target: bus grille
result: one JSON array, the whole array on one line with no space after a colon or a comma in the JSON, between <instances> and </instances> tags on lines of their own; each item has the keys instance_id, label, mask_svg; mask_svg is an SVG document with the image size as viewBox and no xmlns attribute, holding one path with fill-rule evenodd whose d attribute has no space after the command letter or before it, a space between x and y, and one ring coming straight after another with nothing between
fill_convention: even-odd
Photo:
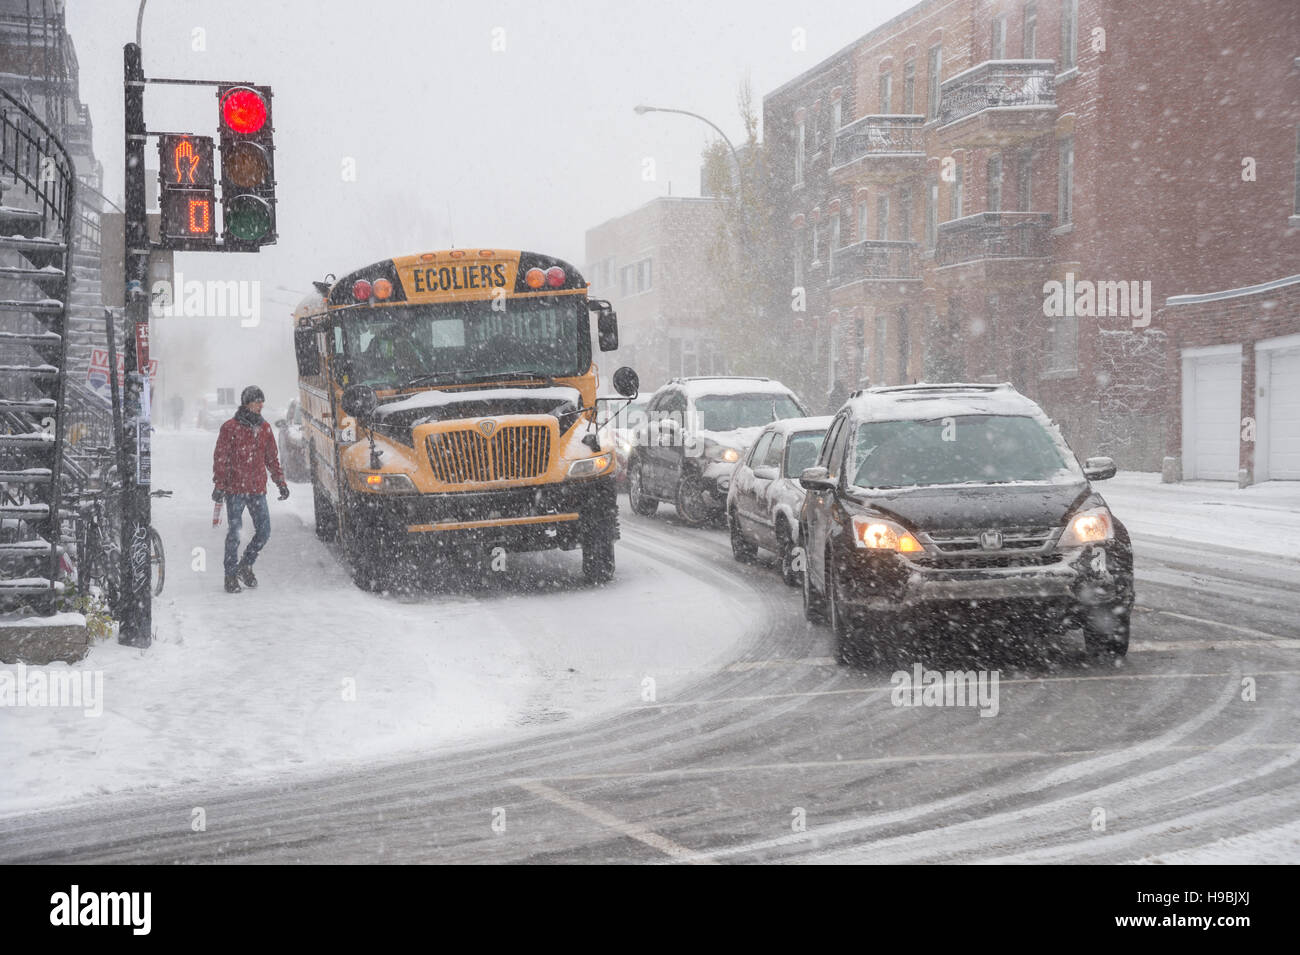
<instances>
[{"instance_id":1,"label":"bus grille","mask_svg":"<svg viewBox=\"0 0 1300 955\"><path fill-rule=\"evenodd\" d=\"M502 426L488 439L475 428L435 433L428 438L427 447L433 474L442 483L459 484L535 478L549 470L551 444L550 429L540 425Z\"/></svg>"}]
</instances>

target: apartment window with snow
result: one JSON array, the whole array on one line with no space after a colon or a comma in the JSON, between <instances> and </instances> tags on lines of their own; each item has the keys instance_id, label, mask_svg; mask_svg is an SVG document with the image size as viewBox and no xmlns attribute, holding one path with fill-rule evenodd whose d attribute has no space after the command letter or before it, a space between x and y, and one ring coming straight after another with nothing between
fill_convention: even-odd
<instances>
[{"instance_id":1,"label":"apartment window with snow","mask_svg":"<svg viewBox=\"0 0 1300 955\"><path fill-rule=\"evenodd\" d=\"M990 212L1001 212L1002 196L1002 158L999 153L989 158L987 170L988 190L988 198L987 207Z\"/></svg>"},{"instance_id":2,"label":"apartment window with snow","mask_svg":"<svg viewBox=\"0 0 1300 955\"><path fill-rule=\"evenodd\" d=\"M927 118L932 119L937 118L939 112L940 96L941 44L930 48L928 52L927 75Z\"/></svg>"},{"instance_id":3,"label":"apartment window with snow","mask_svg":"<svg viewBox=\"0 0 1300 955\"><path fill-rule=\"evenodd\" d=\"M1018 211L1025 212L1031 211L1032 201L1032 149L1025 149L1020 155L1017 167L1017 189Z\"/></svg>"},{"instance_id":4,"label":"apartment window with snow","mask_svg":"<svg viewBox=\"0 0 1300 955\"><path fill-rule=\"evenodd\" d=\"M1061 39L1061 72L1066 72L1076 67L1077 63L1076 57L1077 35L1078 5L1077 0L1062 0Z\"/></svg>"},{"instance_id":5,"label":"apartment window with snow","mask_svg":"<svg viewBox=\"0 0 1300 955\"><path fill-rule=\"evenodd\" d=\"M1293 204L1293 216L1300 216L1300 125L1297 128L1297 137L1295 163L1295 186Z\"/></svg>"},{"instance_id":6,"label":"apartment window with snow","mask_svg":"<svg viewBox=\"0 0 1300 955\"><path fill-rule=\"evenodd\" d=\"M804 181L805 125L801 123L796 126L796 141L794 165L794 185L801 185Z\"/></svg>"},{"instance_id":7,"label":"apartment window with snow","mask_svg":"<svg viewBox=\"0 0 1300 955\"><path fill-rule=\"evenodd\" d=\"M892 73L884 73L879 78L879 114L886 115L891 113Z\"/></svg>"},{"instance_id":8,"label":"apartment window with snow","mask_svg":"<svg viewBox=\"0 0 1300 955\"><path fill-rule=\"evenodd\" d=\"M954 168L954 179L950 186L949 194L950 198L949 219L957 219L963 216L963 172L962 163L958 162Z\"/></svg>"},{"instance_id":9,"label":"apartment window with snow","mask_svg":"<svg viewBox=\"0 0 1300 955\"><path fill-rule=\"evenodd\" d=\"M936 242L937 234L938 214L937 209L939 201L939 188L937 183L932 183L927 187L925 206L925 244L927 249L934 249Z\"/></svg>"},{"instance_id":10,"label":"apartment window with snow","mask_svg":"<svg viewBox=\"0 0 1300 955\"><path fill-rule=\"evenodd\" d=\"M900 306L898 310L898 379L900 384L909 384L910 344L910 329L908 307Z\"/></svg>"},{"instance_id":11,"label":"apartment window with snow","mask_svg":"<svg viewBox=\"0 0 1300 955\"><path fill-rule=\"evenodd\" d=\"M888 223L890 211L890 200L888 194L882 194L877 197L876 240L888 240Z\"/></svg>"},{"instance_id":12,"label":"apartment window with snow","mask_svg":"<svg viewBox=\"0 0 1300 955\"><path fill-rule=\"evenodd\" d=\"M866 200L858 202L857 209L857 218L856 241L865 241L868 237L868 204Z\"/></svg>"},{"instance_id":13,"label":"apartment window with snow","mask_svg":"<svg viewBox=\"0 0 1300 955\"><path fill-rule=\"evenodd\" d=\"M799 241L795 241L792 257L793 265L793 288L801 288L803 284L803 252L802 245Z\"/></svg>"},{"instance_id":14,"label":"apartment window with snow","mask_svg":"<svg viewBox=\"0 0 1300 955\"><path fill-rule=\"evenodd\" d=\"M838 363L841 343L841 330L838 324L832 325L829 336L827 390L832 390L837 379L836 367Z\"/></svg>"},{"instance_id":15,"label":"apartment window with snow","mask_svg":"<svg viewBox=\"0 0 1300 955\"><path fill-rule=\"evenodd\" d=\"M898 238L904 241L911 241L912 237L911 230L912 208L912 191L910 187L901 187L899 194L899 213Z\"/></svg>"},{"instance_id":16,"label":"apartment window with snow","mask_svg":"<svg viewBox=\"0 0 1300 955\"><path fill-rule=\"evenodd\" d=\"M636 269L635 265L625 266L619 270L620 278L620 289L621 295L626 296L633 294L635 287L636 273Z\"/></svg>"},{"instance_id":17,"label":"apartment window with snow","mask_svg":"<svg viewBox=\"0 0 1300 955\"><path fill-rule=\"evenodd\" d=\"M832 105L832 138L842 125L842 101L836 100Z\"/></svg>"},{"instance_id":18,"label":"apartment window with snow","mask_svg":"<svg viewBox=\"0 0 1300 955\"><path fill-rule=\"evenodd\" d=\"M1001 60L1005 58L1006 46L1006 31L1007 21L1005 16L1000 16L992 19L991 32L990 60Z\"/></svg>"},{"instance_id":19,"label":"apartment window with snow","mask_svg":"<svg viewBox=\"0 0 1300 955\"><path fill-rule=\"evenodd\" d=\"M819 228L819 224L814 223L811 230L812 252L811 262L815 265L819 262L819 245L820 239Z\"/></svg>"},{"instance_id":20,"label":"apartment window with snow","mask_svg":"<svg viewBox=\"0 0 1300 955\"><path fill-rule=\"evenodd\" d=\"M906 61L904 69L903 112L907 114L915 114L915 93L916 81L915 77L916 69L915 59Z\"/></svg>"},{"instance_id":21,"label":"apartment window with snow","mask_svg":"<svg viewBox=\"0 0 1300 955\"><path fill-rule=\"evenodd\" d=\"M648 258L637 263L637 291L642 292L649 291L652 287L652 260Z\"/></svg>"},{"instance_id":22,"label":"apartment window with snow","mask_svg":"<svg viewBox=\"0 0 1300 955\"><path fill-rule=\"evenodd\" d=\"M1061 316L1053 319L1050 327L1047 359L1049 372L1072 372L1077 370L1078 332L1077 316Z\"/></svg>"},{"instance_id":23,"label":"apartment window with snow","mask_svg":"<svg viewBox=\"0 0 1300 955\"><path fill-rule=\"evenodd\" d=\"M828 267L833 273L834 267L834 260L835 250L840 247L841 221L841 217L839 213L835 213L831 220L831 224L830 243L828 253Z\"/></svg>"},{"instance_id":24,"label":"apartment window with snow","mask_svg":"<svg viewBox=\"0 0 1300 955\"><path fill-rule=\"evenodd\" d=\"M1025 4L1023 10L1023 30L1022 55L1024 59L1036 59L1037 23L1037 14L1036 3L1031 2Z\"/></svg>"},{"instance_id":25,"label":"apartment window with snow","mask_svg":"<svg viewBox=\"0 0 1300 955\"><path fill-rule=\"evenodd\" d=\"M1072 203L1074 160L1073 137L1065 137L1058 142L1058 195L1057 226L1063 226L1072 223Z\"/></svg>"},{"instance_id":26,"label":"apartment window with snow","mask_svg":"<svg viewBox=\"0 0 1300 955\"><path fill-rule=\"evenodd\" d=\"M884 370L885 344L887 333L887 318L885 314L881 313L875 316L875 325L873 349L875 357L874 367L872 372L875 384L884 384Z\"/></svg>"}]
</instances>

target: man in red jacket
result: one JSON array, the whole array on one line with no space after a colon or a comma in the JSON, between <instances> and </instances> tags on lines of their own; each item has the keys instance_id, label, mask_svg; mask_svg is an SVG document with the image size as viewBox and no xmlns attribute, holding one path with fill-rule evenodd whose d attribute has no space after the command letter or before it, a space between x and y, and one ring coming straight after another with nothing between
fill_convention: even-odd
<instances>
[{"instance_id":1,"label":"man in red jacket","mask_svg":"<svg viewBox=\"0 0 1300 955\"><path fill-rule=\"evenodd\" d=\"M258 584L251 567L270 535L270 519L266 499L266 470L270 471L272 478L279 490L279 500L288 499L289 491L281 467L271 426L260 416L265 396L259 387L249 386L242 392L240 409L221 426L214 454L212 499L217 502L226 500L228 524L224 556L225 590L233 594L242 591L241 583L253 589ZM240 560L238 553L243 511L247 507L254 521L255 534Z\"/></svg>"}]
</instances>

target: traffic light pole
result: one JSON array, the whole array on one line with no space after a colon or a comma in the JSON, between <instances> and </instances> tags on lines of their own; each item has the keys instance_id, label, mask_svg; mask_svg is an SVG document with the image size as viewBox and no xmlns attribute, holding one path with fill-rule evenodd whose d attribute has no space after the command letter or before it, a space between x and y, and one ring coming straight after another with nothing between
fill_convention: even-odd
<instances>
[{"instance_id":1,"label":"traffic light pole","mask_svg":"<svg viewBox=\"0 0 1300 955\"><path fill-rule=\"evenodd\" d=\"M148 341L149 299L147 284L150 253L146 214L145 151L147 136L143 110L145 80L139 44L131 43L124 46L125 169L125 311L128 336L123 348L125 378L123 425L118 437L125 451L126 469L122 475L121 582L119 644L147 649L152 642L149 529L150 521L150 402L144 399L148 368L140 368L136 357L140 341Z\"/></svg>"}]
</instances>

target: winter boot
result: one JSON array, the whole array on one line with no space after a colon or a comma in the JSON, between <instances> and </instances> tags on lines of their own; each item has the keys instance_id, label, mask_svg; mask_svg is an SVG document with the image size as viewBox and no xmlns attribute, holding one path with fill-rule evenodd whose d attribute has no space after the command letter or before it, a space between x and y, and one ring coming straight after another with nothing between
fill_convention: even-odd
<instances>
[{"instance_id":1,"label":"winter boot","mask_svg":"<svg viewBox=\"0 0 1300 955\"><path fill-rule=\"evenodd\" d=\"M250 565L241 563L237 569L238 580L242 582L244 586L250 589L255 589L258 585L258 581L254 574Z\"/></svg>"},{"instance_id":2,"label":"winter boot","mask_svg":"<svg viewBox=\"0 0 1300 955\"><path fill-rule=\"evenodd\" d=\"M225 590L229 593L237 593L242 591L238 577L235 575L227 575L225 578Z\"/></svg>"}]
</instances>

